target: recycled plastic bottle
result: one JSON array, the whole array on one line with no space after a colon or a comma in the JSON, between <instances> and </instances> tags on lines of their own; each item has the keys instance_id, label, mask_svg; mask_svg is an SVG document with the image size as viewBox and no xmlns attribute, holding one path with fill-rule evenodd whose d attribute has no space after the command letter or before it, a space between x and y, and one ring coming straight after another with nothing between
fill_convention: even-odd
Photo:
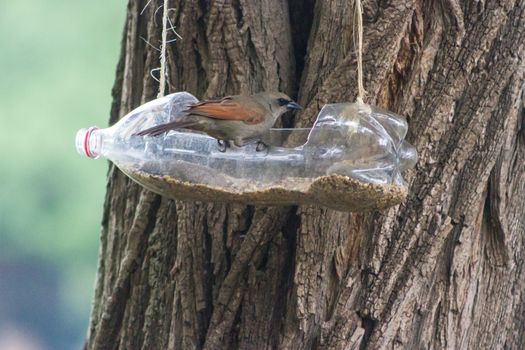
<instances>
[{"instance_id":1,"label":"recycled plastic bottle","mask_svg":"<svg viewBox=\"0 0 525 350\"><path fill-rule=\"evenodd\" d=\"M407 194L402 172L414 166L418 156L416 150L404 140L408 129L407 121L402 117L362 103L341 103L324 105L313 127L306 129L272 129L262 141L268 145L261 152L255 144L242 147L233 146L225 151L218 146L217 140L205 134L187 130L175 130L159 136L136 136L139 131L172 121L181 116L189 105L199 101L188 92L179 92L149 102L132 111L111 127L103 129L93 127L79 130L76 137L76 148L80 154L95 159L102 156L110 160L131 178L154 192L176 199L207 200L271 205L290 204L320 204L339 210L354 210L359 202L358 209L383 207L397 203Z\"/></svg>"}]
</instances>

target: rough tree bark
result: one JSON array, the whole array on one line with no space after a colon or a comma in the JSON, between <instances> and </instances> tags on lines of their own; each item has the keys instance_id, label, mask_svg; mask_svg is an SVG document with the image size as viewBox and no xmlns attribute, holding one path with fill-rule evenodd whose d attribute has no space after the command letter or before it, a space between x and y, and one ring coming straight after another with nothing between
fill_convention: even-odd
<instances>
[{"instance_id":1,"label":"rough tree bark","mask_svg":"<svg viewBox=\"0 0 525 350\"><path fill-rule=\"evenodd\" d=\"M87 349L311 349L447 348L452 349L522 349L525 345L525 117L523 111L525 11L524 0L476 1L442 0L365 0L364 5L364 60L367 101L406 116L410 126L408 138L421 154L416 168L407 175L410 194L403 204L386 211L350 214L314 207L256 207L166 200L141 188L110 164L102 230L98 277L87 344ZM170 92L186 90L201 98L264 90L282 90L295 97L306 109L285 123L301 126L310 125L324 102L353 101L356 93L355 56L353 52L351 0L274 0L226 0L198 1L170 0L170 16L183 39L169 46L168 59ZM140 16L147 0L131 0L128 7L121 57L117 70L110 124L140 104L155 97L157 86L149 71L158 66L159 53L140 38L156 45L160 37L160 1L154 1Z\"/></svg>"}]
</instances>

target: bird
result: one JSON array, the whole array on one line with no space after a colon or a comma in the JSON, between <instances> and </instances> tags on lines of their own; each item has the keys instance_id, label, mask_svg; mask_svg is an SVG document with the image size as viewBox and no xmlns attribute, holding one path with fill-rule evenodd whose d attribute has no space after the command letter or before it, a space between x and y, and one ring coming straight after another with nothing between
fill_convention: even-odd
<instances>
[{"instance_id":1,"label":"bird","mask_svg":"<svg viewBox=\"0 0 525 350\"><path fill-rule=\"evenodd\" d=\"M302 107L285 94L280 92L262 92L252 95L234 95L215 100L204 100L190 105L173 121L143 130L134 135L141 136L157 136L171 130L186 129L204 132L218 140L220 150L224 152L230 145L230 140L238 147L257 142L257 151L262 143L261 139L281 115L290 110L300 109Z\"/></svg>"}]
</instances>

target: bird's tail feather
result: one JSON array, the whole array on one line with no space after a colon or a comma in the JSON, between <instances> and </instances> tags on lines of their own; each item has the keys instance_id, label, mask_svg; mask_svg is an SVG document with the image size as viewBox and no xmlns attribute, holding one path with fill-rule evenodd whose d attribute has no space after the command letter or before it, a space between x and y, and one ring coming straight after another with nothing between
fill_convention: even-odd
<instances>
[{"instance_id":1,"label":"bird's tail feather","mask_svg":"<svg viewBox=\"0 0 525 350\"><path fill-rule=\"evenodd\" d=\"M137 133L133 134L133 136L157 136L169 131L172 130L185 128L189 128L196 123L193 121L189 120L187 121L175 121L164 124L158 125L141 131Z\"/></svg>"}]
</instances>

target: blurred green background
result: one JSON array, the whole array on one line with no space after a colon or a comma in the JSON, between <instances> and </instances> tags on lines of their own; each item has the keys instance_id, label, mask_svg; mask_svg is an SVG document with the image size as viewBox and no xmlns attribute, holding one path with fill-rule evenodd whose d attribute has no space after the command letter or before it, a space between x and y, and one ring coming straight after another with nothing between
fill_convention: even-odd
<instances>
[{"instance_id":1,"label":"blurred green background","mask_svg":"<svg viewBox=\"0 0 525 350\"><path fill-rule=\"evenodd\" d=\"M87 1L44 0L2 0L0 14L0 215L0 349L81 349L86 333L95 277L107 162L101 159L95 161L80 157L75 151L74 140L76 131L82 127L107 125L111 100L110 94L120 47L120 40L125 14L126 0L93 0Z\"/></svg>"}]
</instances>

